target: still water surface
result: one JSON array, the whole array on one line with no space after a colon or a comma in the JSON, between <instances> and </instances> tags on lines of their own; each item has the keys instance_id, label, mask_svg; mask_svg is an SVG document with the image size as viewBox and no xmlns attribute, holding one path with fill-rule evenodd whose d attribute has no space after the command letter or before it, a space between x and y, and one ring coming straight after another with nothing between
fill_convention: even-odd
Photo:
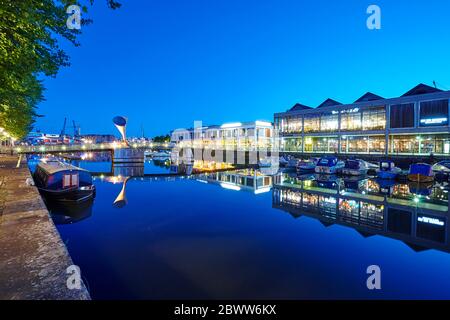
<instances>
[{"instance_id":1,"label":"still water surface","mask_svg":"<svg viewBox=\"0 0 450 320\"><path fill-rule=\"evenodd\" d=\"M292 174L267 175L249 170L235 172L195 176L188 178L164 178L140 177L128 179L118 171L114 172L109 162L83 162L75 163L99 174L95 179L97 195L93 203L67 213L58 208L52 210L57 227L75 263L80 266L83 277L94 299L235 299L411 298L450 298L450 258L448 244L448 184L422 186L391 184L385 185L370 179L344 181L335 177L305 176L300 179ZM382 291L371 291L366 288L367 266L380 265L382 276ZM169 168L150 162L145 163L142 174L167 173Z\"/></svg>"}]
</instances>

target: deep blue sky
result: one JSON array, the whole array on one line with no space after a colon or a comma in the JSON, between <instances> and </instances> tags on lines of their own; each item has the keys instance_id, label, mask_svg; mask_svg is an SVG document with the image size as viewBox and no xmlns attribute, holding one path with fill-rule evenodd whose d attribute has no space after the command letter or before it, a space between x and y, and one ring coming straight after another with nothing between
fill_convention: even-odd
<instances>
[{"instance_id":1,"label":"deep blue sky","mask_svg":"<svg viewBox=\"0 0 450 320\"><path fill-rule=\"evenodd\" d=\"M174 128L193 127L193 120L201 120L206 124L218 124L231 121L273 120L273 113L286 110L297 102L315 107L329 97L345 103L352 102L368 90L385 97L398 96L420 82L431 84L434 79L445 89L450 90L450 25L447 20L450 13L450 0L413 1L409 0L347 0L343 1L255 0L122 0L123 6L118 12L107 9L103 0L97 0L89 15L95 23L82 29L81 47L75 48L66 43L62 45L71 56L71 67L62 69L56 78L46 80L46 101L39 106L38 112L46 116L38 120L36 127L45 131L60 132L65 117L80 124L82 133L115 133L110 119L117 114L129 117L129 135L140 135L142 125L149 136L165 133ZM382 12L382 30L369 31L366 26L366 9L371 4L380 5Z\"/></svg>"}]
</instances>

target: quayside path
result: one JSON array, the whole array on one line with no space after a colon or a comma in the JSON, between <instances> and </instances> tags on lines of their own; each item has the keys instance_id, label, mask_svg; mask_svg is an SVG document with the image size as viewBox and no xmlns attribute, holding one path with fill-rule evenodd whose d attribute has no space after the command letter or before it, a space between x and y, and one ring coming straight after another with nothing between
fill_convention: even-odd
<instances>
[{"instance_id":1,"label":"quayside path","mask_svg":"<svg viewBox=\"0 0 450 320\"><path fill-rule=\"evenodd\" d=\"M40 299L73 300L85 300L91 298L83 283L80 289L70 290L67 286L67 281L70 275L66 271L73 263L61 238L37 189L29 184L31 180L31 175L24 161L22 161L20 168L16 168L18 157L0 155L0 299L25 299L29 300Z\"/></svg>"}]
</instances>

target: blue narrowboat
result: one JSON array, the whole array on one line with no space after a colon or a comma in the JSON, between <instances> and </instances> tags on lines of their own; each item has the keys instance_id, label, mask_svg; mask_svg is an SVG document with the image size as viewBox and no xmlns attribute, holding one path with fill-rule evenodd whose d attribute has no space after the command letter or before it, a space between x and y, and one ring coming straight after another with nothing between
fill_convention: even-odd
<instances>
[{"instance_id":1,"label":"blue narrowboat","mask_svg":"<svg viewBox=\"0 0 450 320\"><path fill-rule=\"evenodd\" d=\"M86 201L95 197L95 187L92 182L92 177L89 171L80 168L57 160L47 160L43 159L37 166L33 176L37 188L47 201L76 202Z\"/></svg>"}]
</instances>

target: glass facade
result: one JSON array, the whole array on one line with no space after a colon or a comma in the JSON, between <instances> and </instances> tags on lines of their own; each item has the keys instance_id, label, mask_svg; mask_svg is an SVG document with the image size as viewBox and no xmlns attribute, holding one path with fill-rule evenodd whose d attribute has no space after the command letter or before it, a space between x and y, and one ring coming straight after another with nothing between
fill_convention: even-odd
<instances>
[{"instance_id":1,"label":"glass facade","mask_svg":"<svg viewBox=\"0 0 450 320\"><path fill-rule=\"evenodd\" d=\"M285 138L282 143L281 147L283 151L298 152L302 152L302 139L300 138Z\"/></svg>"},{"instance_id":2,"label":"glass facade","mask_svg":"<svg viewBox=\"0 0 450 320\"><path fill-rule=\"evenodd\" d=\"M341 131L360 131L362 128L362 119L361 121L362 115L360 111L359 113L359 109L350 109L352 110L347 110L341 111Z\"/></svg>"},{"instance_id":3,"label":"glass facade","mask_svg":"<svg viewBox=\"0 0 450 320\"><path fill-rule=\"evenodd\" d=\"M442 155L450 155L450 134L437 134L435 135L398 135L390 137L390 143L389 152L392 154L420 154L427 155L431 154Z\"/></svg>"},{"instance_id":4,"label":"glass facade","mask_svg":"<svg viewBox=\"0 0 450 320\"><path fill-rule=\"evenodd\" d=\"M316 132L320 132L320 116L318 115L309 115L304 117L304 132L307 133Z\"/></svg>"},{"instance_id":5,"label":"glass facade","mask_svg":"<svg viewBox=\"0 0 450 320\"><path fill-rule=\"evenodd\" d=\"M280 129L281 137L285 133L290 135L282 138L281 151L312 153L379 154L428 155L432 154L441 155L450 155L450 108L449 99L438 99L427 101L411 101L409 97L405 103L397 103L389 105L360 106L337 106L330 111L322 110L307 110L303 113L295 116L278 114L275 118L275 123ZM424 130L430 128L429 132Z\"/></svg>"},{"instance_id":6,"label":"glass facade","mask_svg":"<svg viewBox=\"0 0 450 320\"><path fill-rule=\"evenodd\" d=\"M338 152L338 138L336 137L305 137L304 144L304 152L317 153L333 153Z\"/></svg>"},{"instance_id":7,"label":"glass facade","mask_svg":"<svg viewBox=\"0 0 450 320\"><path fill-rule=\"evenodd\" d=\"M359 153L370 154L368 153L376 154L380 154L385 153L385 135L381 136L341 136L341 153Z\"/></svg>"},{"instance_id":8,"label":"glass facade","mask_svg":"<svg viewBox=\"0 0 450 320\"><path fill-rule=\"evenodd\" d=\"M363 130L385 130L386 126L386 112L385 107L378 107L380 108L375 108L364 111L363 110L362 118L362 122Z\"/></svg>"},{"instance_id":9,"label":"glass facade","mask_svg":"<svg viewBox=\"0 0 450 320\"><path fill-rule=\"evenodd\" d=\"M328 114L323 114L320 119L320 131L323 132L328 132L337 131L339 126L338 115L339 114L332 113Z\"/></svg>"}]
</instances>

